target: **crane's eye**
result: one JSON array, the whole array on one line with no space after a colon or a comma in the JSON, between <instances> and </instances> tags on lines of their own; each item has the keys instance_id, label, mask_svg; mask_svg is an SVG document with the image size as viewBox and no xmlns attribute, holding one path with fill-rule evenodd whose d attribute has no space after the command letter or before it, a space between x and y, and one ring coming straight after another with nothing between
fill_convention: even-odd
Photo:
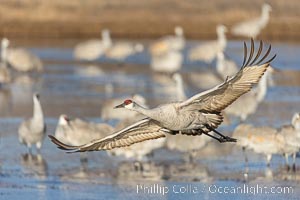
<instances>
[{"instance_id":1,"label":"crane's eye","mask_svg":"<svg viewBox=\"0 0 300 200\"><path fill-rule=\"evenodd\" d=\"M127 105L133 103L131 102L133 101L128 99L124 101L124 104Z\"/></svg>"}]
</instances>

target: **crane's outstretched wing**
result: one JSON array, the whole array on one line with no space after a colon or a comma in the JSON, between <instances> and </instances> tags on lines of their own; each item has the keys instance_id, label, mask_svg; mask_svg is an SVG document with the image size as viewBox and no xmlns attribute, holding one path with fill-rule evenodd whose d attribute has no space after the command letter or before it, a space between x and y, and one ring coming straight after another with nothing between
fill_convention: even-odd
<instances>
[{"instance_id":1,"label":"crane's outstretched wing","mask_svg":"<svg viewBox=\"0 0 300 200\"><path fill-rule=\"evenodd\" d=\"M260 45L255 57L253 59L254 51L254 42L251 38L251 45L250 54L247 60L247 46L244 41L244 60L241 69L237 72L235 76L228 78L221 84L211 89L195 95L183 102L179 104L179 109L197 109L202 111L213 112L220 112L232 103L238 98L242 95L250 91L254 84L258 83L261 77L269 66L271 61L277 56L275 54L270 60L264 61L268 56L271 50L271 44L263 57L258 61L262 51L264 42L260 41Z\"/></svg>"},{"instance_id":2,"label":"crane's outstretched wing","mask_svg":"<svg viewBox=\"0 0 300 200\"><path fill-rule=\"evenodd\" d=\"M58 146L58 148L72 152L96 151L105 150L109 150L115 148L129 146L135 143L138 143L147 140L160 138L166 136L164 135L170 131L156 124L153 120L147 118L137 122L134 124L112 134L104 138L92 141L89 143L83 145L77 146L66 145L55 138L53 135L48 135L52 142Z\"/></svg>"}]
</instances>

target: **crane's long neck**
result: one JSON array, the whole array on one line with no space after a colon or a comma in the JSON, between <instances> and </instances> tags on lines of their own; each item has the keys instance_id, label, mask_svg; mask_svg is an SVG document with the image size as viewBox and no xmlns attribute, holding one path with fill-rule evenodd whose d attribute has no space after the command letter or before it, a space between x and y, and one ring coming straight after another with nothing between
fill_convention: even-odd
<instances>
[{"instance_id":1,"label":"crane's long neck","mask_svg":"<svg viewBox=\"0 0 300 200\"><path fill-rule=\"evenodd\" d=\"M257 101L261 102L265 97L267 90L267 79L269 75L269 74L268 70L262 77L258 84L257 89L256 87L257 97Z\"/></svg>"},{"instance_id":2,"label":"crane's long neck","mask_svg":"<svg viewBox=\"0 0 300 200\"><path fill-rule=\"evenodd\" d=\"M155 119L157 118L155 117L157 113L155 110L151 109L145 108L135 103L135 106L134 107L129 109L130 110L132 110L144 115L150 118Z\"/></svg>"},{"instance_id":3,"label":"crane's long neck","mask_svg":"<svg viewBox=\"0 0 300 200\"><path fill-rule=\"evenodd\" d=\"M216 66L217 72L221 75L223 75L225 72L224 57L224 55L219 55L218 53Z\"/></svg>"},{"instance_id":4,"label":"crane's long neck","mask_svg":"<svg viewBox=\"0 0 300 200\"><path fill-rule=\"evenodd\" d=\"M268 24L269 18L269 10L265 9L262 9L262 13L260 18L259 25L262 27L266 26L267 22Z\"/></svg>"},{"instance_id":5,"label":"crane's long neck","mask_svg":"<svg viewBox=\"0 0 300 200\"><path fill-rule=\"evenodd\" d=\"M104 31L102 34L102 40L105 47L108 48L112 45L111 36L110 38L110 33L108 31Z\"/></svg>"},{"instance_id":6,"label":"crane's long neck","mask_svg":"<svg viewBox=\"0 0 300 200\"><path fill-rule=\"evenodd\" d=\"M1 60L2 62L6 62L7 60L7 47L2 41L1 46Z\"/></svg>"},{"instance_id":7,"label":"crane's long neck","mask_svg":"<svg viewBox=\"0 0 300 200\"><path fill-rule=\"evenodd\" d=\"M218 31L217 33L219 46L223 49L226 47L227 41L224 30L220 30L222 31Z\"/></svg>"},{"instance_id":8,"label":"crane's long neck","mask_svg":"<svg viewBox=\"0 0 300 200\"><path fill-rule=\"evenodd\" d=\"M40 124L44 124L44 118L42 108L40 103L39 100L38 100L34 98L33 114L33 121L36 122Z\"/></svg>"},{"instance_id":9,"label":"crane's long neck","mask_svg":"<svg viewBox=\"0 0 300 200\"><path fill-rule=\"evenodd\" d=\"M181 77L177 77L176 82L176 86L177 100L182 101L186 100L187 98L186 94L185 93L184 88L183 81Z\"/></svg>"}]
</instances>

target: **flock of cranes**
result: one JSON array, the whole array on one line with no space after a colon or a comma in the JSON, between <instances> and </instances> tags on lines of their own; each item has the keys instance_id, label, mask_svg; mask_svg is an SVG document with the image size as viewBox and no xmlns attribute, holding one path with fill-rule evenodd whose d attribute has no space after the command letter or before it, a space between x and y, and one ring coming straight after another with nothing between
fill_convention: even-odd
<instances>
[{"instance_id":1,"label":"flock of cranes","mask_svg":"<svg viewBox=\"0 0 300 200\"><path fill-rule=\"evenodd\" d=\"M235 130L231 138L221 133L217 129L223 121L224 114L237 116L244 122L249 115L254 113L259 103L263 100L267 90L267 81L272 72L271 61L276 57L271 52L271 45L265 50L263 42L259 42L259 47L255 50L255 42L251 39L250 50L244 42L244 61L241 68L236 63L226 57L225 51L227 43L226 34L228 30L224 25L217 25L216 30L218 39L195 47L188 52L188 58L192 61L200 60L209 64L216 59L216 73L201 75L195 73L196 84L207 90L188 98L184 89L184 82L179 72L184 59L182 51L185 47L185 39L183 29L175 26L175 35L165 36L150 45L149 50L151 57L150 68L155 72L166 74L173 74L173 78L176 83L177 101L149 108L145 99L137 94L121 99L109 100L103 106L101 116L103 120L116 119L121 121L114 127L106 123L101 124L84 121L80 119L71 119L66 115L62 114L59 119L54 136L49 134L50 139L61 149L71 152L79 152L109 150L109 155L122 156L140 161L145 159L155 149L165 147L169 149L190 153L203 147L211 140L216 140L221 143L226 142L233 142L244 149L251 149L258 153L267 154L267 163L269 164L273 154L283 154L288 162L288 156L293 155L293 169L295 169L295 158L300 146L300 118L299 113L295 114L290 125L277 130L269 127L256 127L246 124L240 124ZM102 33L102 38L83 42L75 46L73 54L75 59L91 61L103 56L123 62L128 56L144 51L144 47L141 43L115 42L111 39L109 30L104 29ZM25 72L34 70L43 71L43 66L41 60L26 50L19 48L9 48L9 39L3 38L1 44L0 84L10 83L10 70L8 66L18 71ZM21 124L19 128L19 141L30 149L34 144L40 151L46 130L42 108L38 94L33 94L33 116ZM238 24L231 29L233 34L255 38L267 24L271 7L264 3L260 18ZM200 80L205 80L207 84L202 84ZM124 102L117 105L120 100ZM208 77L212 82L208 81Z\"/></svg>"}]
</instances>

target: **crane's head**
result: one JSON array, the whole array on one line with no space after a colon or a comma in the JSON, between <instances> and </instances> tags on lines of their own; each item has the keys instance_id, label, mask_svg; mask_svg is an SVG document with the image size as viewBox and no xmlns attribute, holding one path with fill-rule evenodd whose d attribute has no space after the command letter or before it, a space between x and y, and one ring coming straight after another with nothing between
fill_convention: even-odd
<instances>
[{"instance_id":1,"label":"crane's head","mask_svg":"<svg viewBox=\"0 0 300 200\"><path fill-rule=\"evenodd\" d=\"M123 103L114 107L115 108L124 108L131 109L135 106L135 102L129 99L126 99Z\"/></svg>"},{"instance_id":2,"label":"crane's head","mask_svg":"<svg viewBox=\"0 0 300 200\"><path fill-rule=\"evenodd\" d=\"M218 24L220 25L217 25L216 30L218 34L223 34L227 32L228 30L226 26L222 24Z\"/></svg>"},{"instance_id":3,"label":"crane's head","mask_svg":"<svg viewBox=\"0 0 300 200\"><path fill-rule=\"evenodd\" d=\"M300 113L295 113L293 116L292 120L292 124L293 126L296 130L300 130Z\"/></svg>"},{"instance_id":4,"label":"crane's head","mask_svg":"<svg viewBox=\"0 0 300 200\"><path fill-rule=\"evenodd\" d=\"M265 11L267 13L272 11L272 7L268 4L266 3L262 5L262 9L264 13Z\"/></svg>"},{"instance_id":5,"label":"crane's head","mask_svg":"<svg viewBox=\"0 0 300 200\"><path fill-rule=\"evenodd\" d=\"M176 26L174 30L175 31L175 35L179 36L183 36L184 32L183 33L183 28L180 26Z\"/></svg>"},{"instance_id":6,"label":"crane's head","mask_svg":"<svg viewBox=\"0 0 300 200\"><path fill-rule=\"evenodd\" d=\"M38 103L40 100L40 95L38 93L34 93L33 96L33 101L34 103Z\"/></svg>"},{"instance_id":7,"label":"crane's head","mask_svg":"<svg viewBox=\"0 0 300 200\"><path fill-rule=\"evenodd\" d=\"M67 115L63 114L61 116L60 114L59 120L58 124L59 122L59 125L68 125L70 121L70 120Z\"/></svg>"},{"instance_id":8,"label":"crane's head","mask_svg":"<svg viewBox=\"0 0 300 200\"><path fill-rule=\"evenodd\" d=\"M9 45L9 40L7 38L3 38L1 41L1 47L3 48L7 48Z\"/></svg>"}]
</instances>

